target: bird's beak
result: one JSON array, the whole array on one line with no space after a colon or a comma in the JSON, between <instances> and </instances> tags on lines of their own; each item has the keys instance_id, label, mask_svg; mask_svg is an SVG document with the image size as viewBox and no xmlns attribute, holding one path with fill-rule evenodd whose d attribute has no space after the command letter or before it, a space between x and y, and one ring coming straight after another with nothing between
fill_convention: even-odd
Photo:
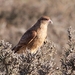
<instances>
[{"instance_id":1,"label":"bird's beak","mask_svg":"<svg viewBox=\"0 0 75 75\"><path fill-rule=\"evenodd\" d=\"M53 24L53 21L51 20L48 21L52 24Z\"/></svg>"}]
</instances>

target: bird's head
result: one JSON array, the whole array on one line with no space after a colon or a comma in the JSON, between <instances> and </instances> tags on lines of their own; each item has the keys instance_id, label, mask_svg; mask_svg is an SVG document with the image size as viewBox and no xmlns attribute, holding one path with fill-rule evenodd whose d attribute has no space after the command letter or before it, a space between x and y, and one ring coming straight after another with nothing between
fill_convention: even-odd
<instances>
[{"instance_id":1,"label":"bird's head","mask_svg":"<svg viewBox=\"0 0 75 75\"><path fill-rule=\"evenodd\" d=\"M47 24L48 26L49 23L53 24L52 20L47 16L42 16L38 21L43 24Z\"/></svg>"}]
</instances>

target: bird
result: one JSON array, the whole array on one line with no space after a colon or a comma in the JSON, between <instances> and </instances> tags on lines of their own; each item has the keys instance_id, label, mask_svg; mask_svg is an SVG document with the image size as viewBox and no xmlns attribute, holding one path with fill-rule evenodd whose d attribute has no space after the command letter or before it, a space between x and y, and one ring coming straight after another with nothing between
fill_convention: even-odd
<instances>
[{"instance_id":1,"label":"bird","mask_svg":"<svg viewBox=\"0 0 75 75\"><path fill-rule=\"evenodd\" d=\"M50 17L46 16L41 16L43 17L40 17L34 25L24 33L17 45L14 47L13 47L12 51L14 51L14 53L20 53L18 54L25 53L26 53L26 50L29 50L31 54L33 54L37 52L38 48L40 48L43 44L45 40L45 39L47 36L47 31L48 25L49 23L53 24L52 19L51 21Z\"/></svg>"}]
</instances>

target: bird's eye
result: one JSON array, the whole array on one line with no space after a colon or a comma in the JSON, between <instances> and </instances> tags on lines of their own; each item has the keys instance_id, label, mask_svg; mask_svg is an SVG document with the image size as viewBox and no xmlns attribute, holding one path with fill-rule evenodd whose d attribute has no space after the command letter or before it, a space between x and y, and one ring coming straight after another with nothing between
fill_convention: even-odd
<instances>
[{"instance_id":1,"label":"bird's eye","mask_svg":"<svg viewBox=\"0 0 75 75\"><path fill-rule=\"evenodd\" d=\"M41 20L48 20L50 19L44 18Z\"/></svg>"}]
</instances>

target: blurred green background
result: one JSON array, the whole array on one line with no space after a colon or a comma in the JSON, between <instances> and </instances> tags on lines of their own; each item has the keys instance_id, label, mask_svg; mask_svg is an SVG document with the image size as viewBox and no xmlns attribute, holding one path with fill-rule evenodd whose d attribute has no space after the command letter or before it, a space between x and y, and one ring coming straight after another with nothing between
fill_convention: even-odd
<instances>
[{"instance_id":1,"label":"blurred green background","mask_svg":"<svg viewBox=\"0 0 75 75\"><path fill-rule=\"evenodd\" d=\"M59 53L60 54L62 53L62 49L63 47L67 48L68 36L67 30L69 27L70 25L73 29L74 31L75 27L75 0L0 0L0 40L3 40L8 41L13 44L13 46L17 44L19 40L25 31L31 27L37 20L39 18L43 15L46 15L50 17L54 23L53 25L49 25L48 28L48 40L50 40L50 41L54 42L55 46L56 46L57 50Z\"/></svg>"}]
</instances>

